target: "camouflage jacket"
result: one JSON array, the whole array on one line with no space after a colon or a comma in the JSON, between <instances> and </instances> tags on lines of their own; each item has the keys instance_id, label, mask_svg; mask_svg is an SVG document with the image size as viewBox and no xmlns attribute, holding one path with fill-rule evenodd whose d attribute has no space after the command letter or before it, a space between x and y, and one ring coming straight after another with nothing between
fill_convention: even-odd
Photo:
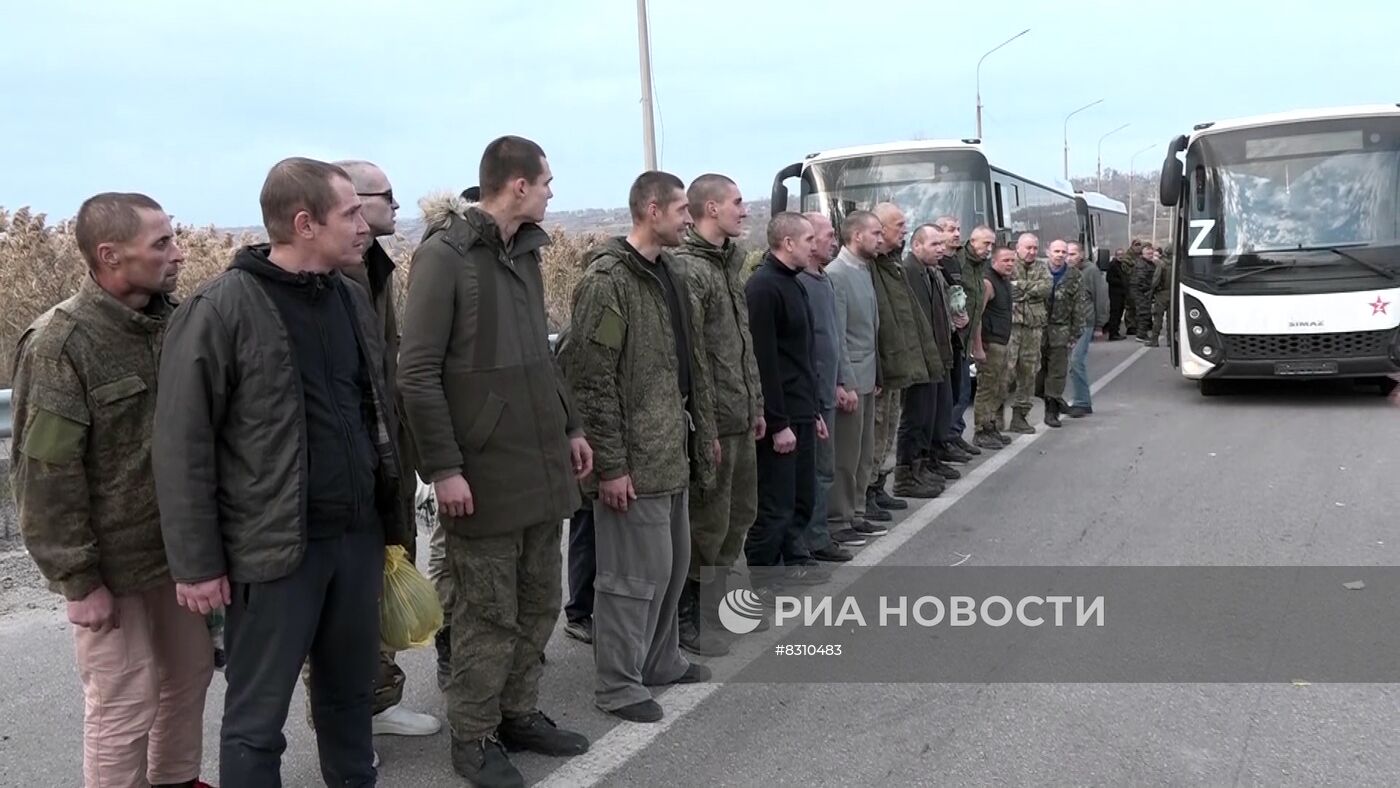
<instances>
[{"instance_id":1,"label":"camouflage jacket","mask_svg":"<svg viewBox=\"0 0 1400 788\"><path fill-rule=\"evenodd\" d=\"M1136 299L1134 282L1137 270L1146 263L1143 259L1131 253L1126 253L1121 260L1120 271L1120 277L1129 299Z\"/></svg>"},{"instance_id":2,"label":"camouflage jacket","mask_svg":"<svg viewBox=\"0 0 1400 788\"><path fill-rule=\"evenodd\" d=\"M690 228L673 258L687 283L696 322L700 325L713 391L714 419L719 436L746 434L764 408L741 274L744 256L734 241L726 241L724 248L716 247Z\"/></svg>"},{"instance_id":3,"label":"camouflage jacket","mask_svg":"<svg viewBox=\"0 0 1400 788\"><path fill-rule=\"evenodd\" d=\"M594 453L595 475L585 483L590 496L599 481L629 475L638 496L678 493L694 483L701 490L713 486L715 473L710 444L718 436L710 414L714 413L709 373L700 358L705 351L692 314L680 321L690 330L691 359L677 359L675 339L664 290L651 265L667 265L685 311L691 312L687 286L669 253L663 252L655 264L637 258L622 238L610 238L587 254L587 270L574 292L570 328L559 349L559 357ZM679 362L692 364L692 397L684 402L677 382Z\"/></svg>"},{"instance_id":4,"label":"camouflage jacket","mask_svg":"<svg viewBox=\"0 0 1400 788\"><path fill-rule=\"evenodd\" d=\"M962 285L966 294L967 309L969 320L968 324L957 332L964 344L964 348L970 350L973 332L981 326L984 307L984 280L990 268L988 261L978 259L972 254L970 242L959 249L953 257L944 261L945 265L956 267L960 271Z\"/></svg>"},{"instance_id":5,"label":"camouflage jacket","mask_svg":"<svg viewBox=\"0 0 1400 788\"><path fill-rule=\"evenodd\" d=\"M1068 265L1058 285L1054 285L1052 273L1052 289L1047 301L1047 341L1053 345L1066 346L1072 338L1077 339L1092 319L1092 304L1086 314L1085 303L1082 297L1084 287L1084 280L1080 271Z\"/></svg>"},{"instance_id":6,"label":"camouflage jacket","mask_svg":"<svg viewBox=\"0 0 1400 788\"><path fill-rule=\"evenodd\" d=\"M145 310L137 313L116 300L89 277L84 277L78 292L37 319L20 338L13 377L13 432L11 448L11 478L24 543L53 590L70 600L80 600L101 584L118 596L145 590L170 580L162 535L151 460L152 436L160 347L172 304L163 297L153 299Z\"/></svg>"},{"instance_id":7,"label":"camouflage jacket","mask_svg":"<svg viewBox=\"0 0 1400 788\"><path fill-rule=\"evenodd\" d=\"M1047 323L1047 301L1052 285L1052 278L1047 263L1038 259L1027 264L1017 259L1011 284L1012 304L1012 325L1033 328L1044 328Z\"/></svg>"},{"instance_id":8,"label":"camouflage jacket","mask_svg":"<svg viewBox=\"0 0 1400 788\"><path fill-rule=\"evenodd\" d=\"M1140 259L1135 262L1131 279L1131 291L1139 303L1149 303L1154 292L1153 281L1158 265L1145 259Z\"/></svg>"}]
</instances>

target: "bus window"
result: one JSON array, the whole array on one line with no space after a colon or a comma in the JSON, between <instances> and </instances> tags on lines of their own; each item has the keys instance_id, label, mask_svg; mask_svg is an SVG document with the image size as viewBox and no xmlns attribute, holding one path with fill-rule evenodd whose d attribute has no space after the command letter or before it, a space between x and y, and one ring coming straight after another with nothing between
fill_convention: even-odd
<instances>
[{"instance_id":1,"label":"bus window","mask_svg":"<svg viewBox=\"0 0 1400 788\"><path fill-rule=\"evenodd\" d=\"M995 200L996 222L998 227L1005 227L1004 196L1005 188L1001 182L995 182Z\"/></svg>"}]
</instances>

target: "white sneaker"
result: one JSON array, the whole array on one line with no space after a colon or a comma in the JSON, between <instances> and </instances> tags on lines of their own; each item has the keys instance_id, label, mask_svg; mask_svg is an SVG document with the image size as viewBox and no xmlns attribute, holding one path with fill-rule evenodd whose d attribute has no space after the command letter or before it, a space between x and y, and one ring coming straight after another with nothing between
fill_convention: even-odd
<instances>
[{"instance_id":1,"label":"white sneaker","mask_svg":"<svg viewBox=\"0 0 1400 788\"><path fill-rule=\"evenodd\" d=\"M440 730L441 722L431 715L414 712L406 709L399 705L394 705L373 717L372 729L373 735L430 736L435 734Z\"/></svg>"}]
</instances>

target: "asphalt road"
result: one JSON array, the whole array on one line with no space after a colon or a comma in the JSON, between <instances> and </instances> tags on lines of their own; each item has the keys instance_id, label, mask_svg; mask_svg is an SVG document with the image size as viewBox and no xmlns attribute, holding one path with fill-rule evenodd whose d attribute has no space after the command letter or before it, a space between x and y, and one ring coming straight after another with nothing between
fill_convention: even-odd
<instances>
[{"instance_id":1,"label":"asphalt road","mask_svg":"<svg viewBox=\"0 0 1400 788\"><path fill-rule=\"evenodd\" d=\"M1400 749L1391 746L1400 716L1394 687L1376 684L780 684L722 683L674 688L659 698L668 716L659 726L618 724L591 706L591 652L559 631L550 645L541 705L557 722L590 735L594 751L570 762L522 754L515 759L529 781L555 785L1166 784L1393 784L1400 773ZM966 468L966 477L864 550L857 564L909 566L1400 565L1391 501L1400 415L1371 390L1342 385L1248 385L1219 398L1203 398L1168 366L1166 349L1145 350L1129 341L1093 346L1092 376L1113 376L1096 396L1096 414L1018 441L1012 448ZM81 701L67 628L56 609L9 609L0 622L0 786L79 784ZM389 786L453 785L445 732L425 739L380 737L381 784ZM304 724L299 694L288 722L284 780L289 787L320 784L312 735ZM442 716L444 703L433 682L432 652L422 650L400 656L408 675L406 704ZM206 713L206 775L214 776L223 679L216 675ZM770 643L769 634L748 635L733 655L712 663L723 679Z\"/></svg>"}]
</instances>

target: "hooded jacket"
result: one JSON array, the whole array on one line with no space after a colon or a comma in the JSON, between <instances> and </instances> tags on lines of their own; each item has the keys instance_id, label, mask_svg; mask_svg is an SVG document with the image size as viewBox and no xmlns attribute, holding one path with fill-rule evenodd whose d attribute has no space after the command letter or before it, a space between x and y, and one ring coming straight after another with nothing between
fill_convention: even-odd
<instances>
[{"instance_id":1,"label":"hooded jacket","mask_svg":"<svg viewBox=\"0 0 1400 788\"><path fill-rule=\"evenodd\" d=\"M572 412L571 397L550 351L540 252L550 241L546 232L534 223L523 224L507 246L492 216L455 196L443 195L424 199L425 237L415 252L411 266L398 375L401 394L423 477L434 482L461 473L471 488L475 512L462 518L443 517L447 531L463 537L494 536L564 519L577 508L580 498L571 458L570 438L584 435Z\"/></svg>"},{"instance_id":2,"label":"hooded jacket","mask_svg":"<svg viewBox=\"0 0 1400 788\"><path fill-rule=\"evenodd\" d=\"M595 475L585 483L591 495L599 482L630 476L637 495L675 495L693 485L703 490L714 486L715 470L710 446L716 437L712 385L697 351L704 345L693 340L697 331L685 278L677 275L677 262L664 250L654 262L645 261L621 238L609 238L586 255L587 270L574 291L571 324L559 347L559 357L594 452ZM693 334L685 344L692 349L691 358L678 360L672 319L664 288L653 267L667 266L685 314L678 323ZM682 397L678 381L678 364L690 364L692 392L689 401Z\"/></svg>"}]
</instances>

